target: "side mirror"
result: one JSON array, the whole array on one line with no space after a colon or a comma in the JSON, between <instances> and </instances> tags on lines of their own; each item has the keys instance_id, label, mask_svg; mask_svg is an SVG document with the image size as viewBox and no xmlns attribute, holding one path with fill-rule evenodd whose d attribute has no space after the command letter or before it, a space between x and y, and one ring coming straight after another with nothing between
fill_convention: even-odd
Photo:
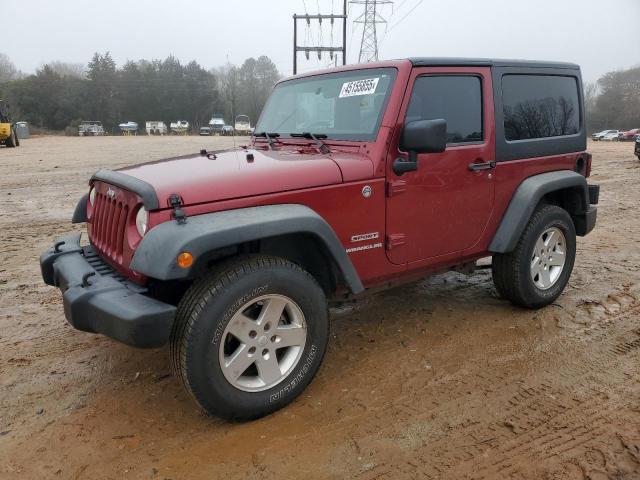
<instances>
[{"instance_id":1,"label":"side mirror","mask_svg":"<svg viewBox=\"0 0 640 480\"><path fill-rule=\"evenodd\" d=\"M417 170L417 153L439 153L446 150L447 136L447 124L445 119L436 119L434 120L419 120L410 122L405 125L402 132L399 145L402 150L408 151L410 159L406 160L400 158L396 159L393 164L393 171L398 175L411 171Z\"/></svg>"}]
</instances>

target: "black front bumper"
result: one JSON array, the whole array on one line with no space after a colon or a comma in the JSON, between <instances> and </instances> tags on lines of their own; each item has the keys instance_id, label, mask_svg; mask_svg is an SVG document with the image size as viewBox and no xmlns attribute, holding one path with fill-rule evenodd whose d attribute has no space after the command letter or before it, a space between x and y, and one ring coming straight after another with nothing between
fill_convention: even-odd
<instances>
[{"instance_id":1,"label":"black front bumper","mask_svg":"<svg viewBox=\"0 0 640 480\"><path fill-rule=\"evenodd\" d=\"M41 255L40 262L43 280L49 285L56 286L62 291L65 316L71 325L78 330L102 334L127 344L138 347L160 347L168 341L175 314L176 307L147 296L147 290L131 282L116 272L98 256L91 246L80 247L80 234L73 234L57 240L54 246Z\"/></svg>"},{"instance_id":2,"label":"black front bumper","mask_svg":"<svg viewBox=\"0 0 640 480\"><path fill-rule=\"evenodd\" d=\"M640 157L640 141L636 140L635 143L635 149L634 151L636 156Z\"/></svg>"}]
</instances>

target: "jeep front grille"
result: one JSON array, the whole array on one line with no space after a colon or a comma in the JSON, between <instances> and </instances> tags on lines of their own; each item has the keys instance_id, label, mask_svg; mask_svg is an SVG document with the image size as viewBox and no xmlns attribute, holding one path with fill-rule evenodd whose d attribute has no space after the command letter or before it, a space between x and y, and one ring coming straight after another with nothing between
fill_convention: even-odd
<instances>
[{"instance_id":1,"label":"jeep front grille","mask_svg":"<svg viewBox=\"0 0 640 480\"><path fill-rule=\"evenodd\" d=\"M129 206L117 199L112 199L99 192L96 192L94 210L92 217L92 227L90 231L90 240L101 252L112 260L118 263L122 263L124 243L125 230L129 213Z\"/></svg>"}]
</instances>

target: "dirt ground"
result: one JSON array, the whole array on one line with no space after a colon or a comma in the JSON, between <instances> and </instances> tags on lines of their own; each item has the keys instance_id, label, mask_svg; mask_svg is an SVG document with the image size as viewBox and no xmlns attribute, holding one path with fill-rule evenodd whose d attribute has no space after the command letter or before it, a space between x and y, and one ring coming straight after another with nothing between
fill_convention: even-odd
<instances>
[{"instance_id":1,"label":"dirt ground","mask_svg":"<svg viewBox=\"0 0 640 480\"><path fill-rule=\"evenodd\" d=\"M453 272L332 310L332 339L323 367L307 391L287 409L253 423L231 424L203 415L170 372L168 349L136 350L102 337L73 330L64 320L60 292L41 283L37 257L56 237L73 229L69 221L75 204L93 171L230 144L230 138L104 138L37 138L24 141L19 149L0 149L0 465L0 479L111 479L318 478L397 479L401 478L640 479L640 162L633 156L631 143L598 143L588 146L594 155L593 181L601 184L598 225L592 235L579 240L576 264L569 286L556 303L538 312L519 309L498 298L486 269L468 277Z\"/></svg>"}]
</instances>

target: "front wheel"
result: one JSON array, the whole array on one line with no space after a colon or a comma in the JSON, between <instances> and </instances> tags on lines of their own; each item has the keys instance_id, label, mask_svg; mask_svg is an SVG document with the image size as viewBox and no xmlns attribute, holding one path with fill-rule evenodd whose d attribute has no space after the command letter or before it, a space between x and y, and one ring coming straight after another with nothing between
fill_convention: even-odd
<instances>
[{"instance_id":1,"label":"front wheel","mask_svg":"<svg viewBox=\"0 0 640 480\"><path fill-rule=\"evenodd\" d=\"M12 148L16 147L17 145L17 140L16 134L14 129L10 129L10 134L5 143L7 147Z\"/></svg>"},{"instance_id":2,"label":"front wheel","mask_svg":"<svg viewBox=\"0 0 640 480\"><path fill-rule=\"evenodd\" d=\"M321 364L329 337L328 309L325 294L312 276L296 265L281 258L255 255L236 258L224 263L189 289L178 307L171 342L172 359L174 371L201 407L210 414L233 420L243 420L261 417L280 409L295 399L310 382Z\"/></svg>"},{"instance_id":3,"label":"front wheel","mask_svg":"<svg viewBox=\"0 0 640 480\"><path fill-rule=\"evenodd\" d=\"M541 308L555 301L562 292L568 282L574 265L576 250L576 235L572 219L564 209L554 205L542 205L536 209L522 234L514 251L502 254L494 254L492 262L492 270L494 283L499 294L513 303L528 308Z\"/></svg>"}]
</instances>

